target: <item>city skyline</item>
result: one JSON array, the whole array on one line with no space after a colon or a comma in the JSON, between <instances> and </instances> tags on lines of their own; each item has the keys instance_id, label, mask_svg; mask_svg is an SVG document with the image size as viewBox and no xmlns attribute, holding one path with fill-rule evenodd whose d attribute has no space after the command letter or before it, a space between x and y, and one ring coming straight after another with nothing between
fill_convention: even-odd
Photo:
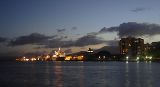
<instances>
[{"instance_id":1,"label":"city skyline","mask_svg":"<svg viewBox=\"0 0 160 87\"><path fill-rule=\"evenodd\" d=\"M144 38L145 43L150 43L154 41L160 41L159 37L160 31L160 24L159 17L160 13L158 8L160 7L159 5L160 1L156 0L148 1L150 0L133 0L135 1L122 0L118 1L114 0L110 1L110 0L77 0L62 1L58 0L45 0L47 1L39 0L13 0L15 1L9 0L1 0L0 6L0 10L2 14L0 14L1 19L0 24L1 31L0 32L0 55L16 55L30 53L41 53L46 52L57 49L57 48L62 47L66 52L70 53L77 52L81 50L86 50L90 47L96 49L100 48L107 45L117 45L117 42L120 38L128 36L133 36L137 37Z\"/></svg>"}]
</instances>

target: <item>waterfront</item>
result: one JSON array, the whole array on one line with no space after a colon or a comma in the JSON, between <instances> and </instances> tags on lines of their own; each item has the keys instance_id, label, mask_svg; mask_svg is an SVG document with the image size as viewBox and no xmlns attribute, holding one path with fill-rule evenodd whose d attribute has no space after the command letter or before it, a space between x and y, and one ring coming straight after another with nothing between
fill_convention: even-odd
<instances>
[{"instance_id":1,"label":"waterfront","mask_svg":"<svg viewBox=\"0 0 160 87\"><path fill-rule=\"evenodd\" d=\"M46 61L44 62L1 62L0 65L0 86L3 87L76 87L74 86L81 87L159 87L160 83L159 84L160 76L160 63L156 62L127 62L129 63L123 62L85 62L71 61L73 62L61 61L63 62L58 61L52 62L54 61Z\"/></svg>"}]
</instances>

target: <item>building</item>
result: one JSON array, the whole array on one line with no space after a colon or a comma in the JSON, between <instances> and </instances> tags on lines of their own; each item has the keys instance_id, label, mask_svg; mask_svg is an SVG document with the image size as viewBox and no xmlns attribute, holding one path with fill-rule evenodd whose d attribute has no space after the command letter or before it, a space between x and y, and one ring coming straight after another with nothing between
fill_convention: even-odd
<instances>
[{"instance_id":1,"label":"building","mask_svg":"<svg viewBox=\"0 0 160 87\"><path fill-rule=\"evenodd\" d=\"M103 51L98 51L100 52L96 53L96 57L98 61L104 61L111 60L111 55L108 51L104 50L101 50Z\"/></svg>"},{"instance_id":2,"label":"building","mask_svg":"<svg viewBox=\"0 0 160 87\"><path fill-rule=\"evenodd\" d=\"M145 44L144 45L144 55L146 56L150 55L151 49L153 48L151 44L147 43Z\"/></svg>"},{"instance_id":3,"label":"building","mask_svg":"<svg viewBox=\"0 0 160 87\"><path fill-rule=\"evenodd\" d=\"M65 60L65 53L61 51L60 47L57 52L56 50L55 53L52 57L56 60L61 61Z\"/></svg>"},{"instance_id":4,"label":"building","mask_svg":"<svg viewBox=\"0 0 160 87\"><path fill-rule=\"evenodd\" d=\"M137 58L138 59L143 57L144 55L144 39L131 37L126 37L128 38L121 38L120 43L119 41L120 50L120 54L123 55L128 59L131 58L129 59L133 59Z\"/></svg>"},{"instance_id":5,"label":"building","mask_svg":"<svg viewBox=\"0 0 160 87\"><path fill-rule=\"evenodd\" d=\"M152 42L150 46L150 48L149 53L151 57L152 55L154 59L156 59L160 60L160 42Z\"/></svg>"}]
</instances>

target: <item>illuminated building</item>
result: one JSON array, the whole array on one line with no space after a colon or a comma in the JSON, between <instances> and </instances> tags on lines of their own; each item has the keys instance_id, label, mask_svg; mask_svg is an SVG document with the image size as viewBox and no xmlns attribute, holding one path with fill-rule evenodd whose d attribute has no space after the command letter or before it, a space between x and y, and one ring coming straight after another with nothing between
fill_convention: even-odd
<instances>
[{"instance_id":1,"label":"illuminated building","mask_svg":"<svg viewBox=\"0 0 160 87\"><path fill-rule=\"evenodd\" d=\"M150 54L150 52L152 48L151 44L147 43L148 44L144 44L144 54L145 56L149 56Z\"/></svg>"},{"instance_id":2,"label":"illuminated building","mask_svg":"<svg viewBox=\"0 0 160 87\"><path fill-rule=\"evenodd\" d=\"M78 56L77 55L77 60L80 61L84 60L84 56L82 55Z\"/></svg>"},{"instance_id":3,"label":"illuminated building","mask_svg":"<svg viewBox=\"0 0 160 87\"><path fill-rule=\"evenodd\" d=\"M50 55L46 55L44 58L45 61L50 60Z\"/></svg>"},{"instance_id":4,"label":"illuminated building","mask_svg":"<svg viewBox=\"0 0 160 87\"><path fill-rule=\"evenodd\" d=\"M127 58L127 60L131 58L135 58L139 59L140 57L144 56L144 39L138 38L128 37L126 38L122 38L119 43L120 49L120 54L125 55Z\"/></svg>"},{"instance_id":5,"label":"illuminated building","mask_svg":"<svg viewBox=\"0 0 160 87\"><path fill-rule=\"evenodd\" d=\"M89 53L93 53L93 51L90 47L87 52Z\"/></svg>"},{"instance_id":6,"label":"illuminated building","mask_svg":"<svg viewBox=\"0 0 160 87\"><path fill-rule=\"evenodd\" d=\"M72 60L72 56L66 56L65 59L67 61Z\"/></svg>"},{"instance_id":7,"label":"illuminated building","mask_svg":"<svg viewBox=\"0 0 160 87\"><path fill-rule=\"evenodd\" d=\"M160 52L159 54L160 50L160 42L152 42L150 45L148 52L148 56L147 54L146 59L148 57L149 59L149 55L151 60L152 58L150 57L153 57L154 62L156 59L156 61L160 60Z\"/></svg>"},{"instance_id":8,"label":"illuminated building","mask_svg":"<svg viewBox=\"0 0 160 87\"><path fill-rule=\"evenodd\" d=\"M57 60L65 60L65 53L61 51L60 47L57 52L56 50L55 53L52 57L56 59Z\"/></svg>"}]
</instances>

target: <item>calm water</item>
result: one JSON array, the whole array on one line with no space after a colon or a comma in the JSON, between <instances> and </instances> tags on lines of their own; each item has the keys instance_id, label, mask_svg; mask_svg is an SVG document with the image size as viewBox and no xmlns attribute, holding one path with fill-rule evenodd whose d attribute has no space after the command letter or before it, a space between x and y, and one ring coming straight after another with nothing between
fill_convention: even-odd
<instances>
[{"instance_id":1,"label":"calm water","mask_svg":"<svg viewBox=\"0 0 160 87\"><path fill-rule=\"evenodd\" d=\"M152 62L153 63L147 62L149 63L143 62L138 63L134 62L130 62L128 63L122 62L24 62L26 63L18 62L1 62L0 65L0 87L160 87L160 63L156 63Z\"/></svg>"}]
</instances>

